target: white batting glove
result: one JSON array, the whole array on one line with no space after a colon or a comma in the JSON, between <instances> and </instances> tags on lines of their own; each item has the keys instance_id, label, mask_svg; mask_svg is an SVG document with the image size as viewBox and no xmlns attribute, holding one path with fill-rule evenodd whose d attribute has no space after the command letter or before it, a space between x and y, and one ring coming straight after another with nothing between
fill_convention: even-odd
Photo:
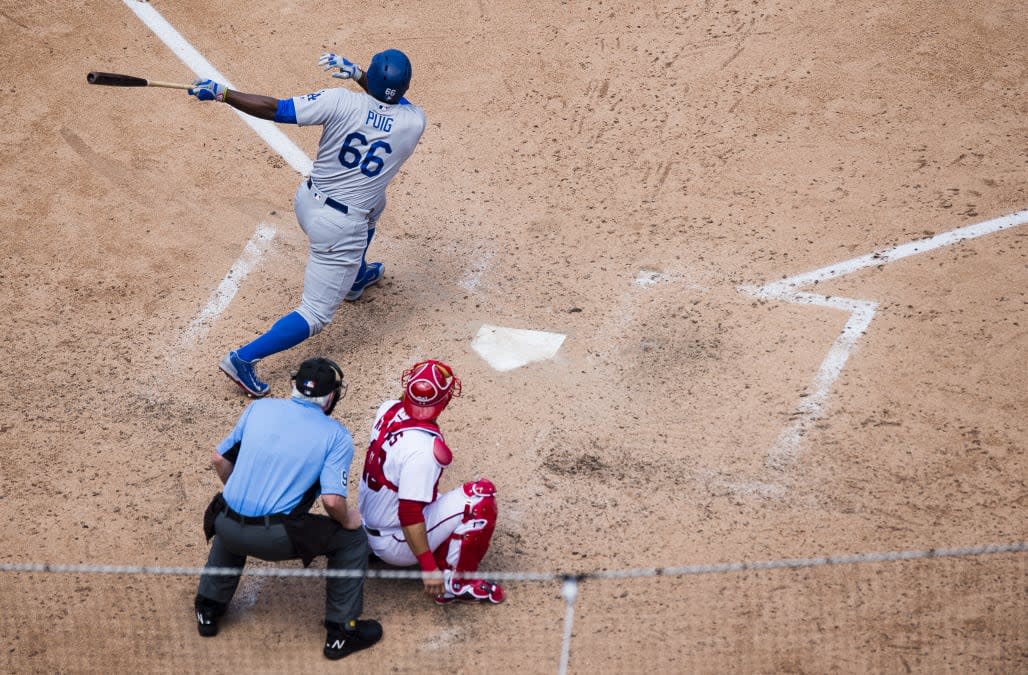
<instances>
[{"instance_id":1,"label":"white batting glove","mask_svg":"<svg viewBox=\"0 0 1028 675\"><path fill-rule=\"evenodd\" d=\"M333 78L346 79L360 80L364 73L360 66L351 62L345 58L332 53L324 53L319 60L319 63L326 72L333 69L339 69L338 73L332 73Z\"/></svg>"},{"instance_id":2,"label":"white batting glove","mask_svg":"<svg viewBox=\"0 0 1028 675\"><path fill-rule=\"evenodd\" d=\"M224 101L227 90L225 85L209 79L197 79L192 84L192 88L188 89L188 94L194 96L202 101L209 101L211 100Z\"/></svg>"}]
</instances>

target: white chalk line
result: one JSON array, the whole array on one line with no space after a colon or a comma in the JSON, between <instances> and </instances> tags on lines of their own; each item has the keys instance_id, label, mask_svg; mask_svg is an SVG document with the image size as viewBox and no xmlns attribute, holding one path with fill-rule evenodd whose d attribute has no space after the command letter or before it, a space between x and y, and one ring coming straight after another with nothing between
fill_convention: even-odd
<instances>
[{"instance_id":1,"label":"white chalk line","mask_svg":"<svg viewBox=\"0 0 1028 675\"><path fill-rule=\"evenodd\" d=\"M238 291L239 285L256 265L267 249L275 234L274 227L260 222L255 233L247 244L241 257L233 264L225 277L213 293L208 303L192 321L181 336L183 346L190 346L205 335L214 321L226 308ZM199 78L210 78L222 82L231 89L235 86L208 61L149 3L136 0L123 0L124 4ZM309 175L312 165L311 159L270 121L255 118L232 108L234 112L296 171L302 175Z\"/></svg>"},{"instance_id":2,"label":"white chalk line","mask_svg":"<svg viewBox=\"0 0 1028 675\"><path fill-rule=\"evenodd\" d=\"M257 227L255 233L247 243L242 254L236 261L211 295L209 301L189 325L183 334L182 341L184 345L190 345L206 335L215 318L221 314L237 293L241 283L255 266L269 246L275 235L275 229L270 225L261 222Z\"/></svg>"},{"instance_id":3,"label":"white chalk line","mask_svg":"<svg viewBox=\"0 0 1028 675\"><path fill-rule=\"evenodd\" d=\"M780 300L792 303L821 306L849 312L850 317L821 364L812 384L811 391L798 405L790 423L781 433L768 454L767 463L771 468L784 469L798 458L802 438L822 414L826 399L843 370L860 337L868 330L877 308L877 302L797 292L797 289L873 267L887 264L905 258L1028 223L1028 209L936 235L926 239L913 241L756 287L742 286L740 291L759 298Z\"/></svg>"},{"instance_id":4,"label":"white chalk line","mask_svg":"<svg viewBox=\"0 0 1028 675\"><path fill-rule=\"evenodd\" d=\"M172 26L149 3L136 0L123 0L124 4L137 15L174 54L199 78L209 78L221 82L231 89L235 88L227 78L216 69ZM305 176L309 175L312 167L312 160L271 122L250 116L233 108L232 110L295 170Z\"/></svg>"}]
</instances>

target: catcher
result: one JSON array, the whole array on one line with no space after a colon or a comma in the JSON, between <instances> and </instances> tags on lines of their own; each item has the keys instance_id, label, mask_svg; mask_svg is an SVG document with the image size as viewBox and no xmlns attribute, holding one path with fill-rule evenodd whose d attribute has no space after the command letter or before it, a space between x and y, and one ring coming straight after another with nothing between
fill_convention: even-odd
<instances>
[{"instance_id":1,"label":"catcher","mask_svg":"<svg viewBox=\"0 0 1028 675\"><path fill-rule=\"evenodd\" d=\"M496 583L473 577L488 549L498 514L493 483L483 478L439 495L439 481L444 470L453 458L436 420L452 398L460 395L461 383L449 366L436 359L419 362L403 373L401 380L404 391L400 400L388 400L377 409L358 494L358 506L373 554L392 566L420 565L424 590L441 606L459 601L499 604L505 600L504 590Z\"/></svg>"}]
</instances>

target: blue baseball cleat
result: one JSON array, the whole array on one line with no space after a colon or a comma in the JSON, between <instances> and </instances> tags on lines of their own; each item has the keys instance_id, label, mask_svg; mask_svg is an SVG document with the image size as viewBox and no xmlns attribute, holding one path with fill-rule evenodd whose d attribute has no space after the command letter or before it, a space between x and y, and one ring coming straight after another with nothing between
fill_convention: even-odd
<instances>
[{"instance_id":1,"label":"blue baseball cleat","mask_svg":"<svg viewBox=\"0 0 1028 675\"><path fill-rule=\"evenodd\" d=\"M356 301L361 297L365 288L375 284L384 276L384 263L379 262L375 262L367 265L364 275L357 279L345 297L346 301Z\"/></svg>"},{"instance_id":2,"label":"blue baseball cleat","mask_svg":"<svg viewBox=\"0 0 1028 675\"><path fill-rule=\"evenodd\" d=\"M235 351L230 351L219 364L221 370L251 397L258 398L268 395L270 389L269 385L259 380L254 369L254 362L248 362L240 358Z\"/></svg>"}]
</instances>

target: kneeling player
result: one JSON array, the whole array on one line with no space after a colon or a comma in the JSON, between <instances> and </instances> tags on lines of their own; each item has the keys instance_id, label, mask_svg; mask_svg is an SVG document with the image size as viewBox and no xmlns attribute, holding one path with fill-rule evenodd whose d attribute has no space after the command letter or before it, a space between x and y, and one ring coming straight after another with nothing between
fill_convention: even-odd
<instances>
[{"instance_id":1,"label":"kneeling player","mask_svg":"<svg viewBox=\"0 0 1028 675\"><path fill-rule=\"evenodd\" d=\"M400 400L385 401L377 411L360 486L358 503L372 552L388 564L400 566L419 564L424 574L424 589L439 605L460 601L500 603L506 597L499 584L473 577L487 551L496 522L497 510L494 484L486 479L469 482L442 495L438 493L439 480L452 455L435 420L453 397L460 396L461 383L448 365L436 360L427 360L405 371L401 380L404 392ZM442 570L442 579L430 574Z\"/></svg>"}]
</instances>

